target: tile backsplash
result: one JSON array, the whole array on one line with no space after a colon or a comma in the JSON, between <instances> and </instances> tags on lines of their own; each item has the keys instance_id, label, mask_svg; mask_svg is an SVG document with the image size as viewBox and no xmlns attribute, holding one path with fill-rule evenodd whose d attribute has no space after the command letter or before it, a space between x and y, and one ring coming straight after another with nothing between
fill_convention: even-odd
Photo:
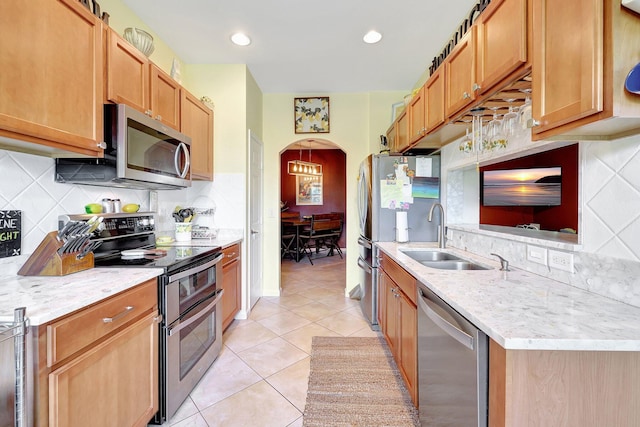
<instances>
[{"instance_id":1,"label":"tile backsplash","mask_svg":"<svg viewBox=\"0 0 640 427\"><path fill-rule=\"evenodd\" d=\"M22 210L22 256L6 258L0 258L0 266L17 271L39 244L47 233L57 229L58 214L82 214L87 203L100 202L102 198L120 198L123 204L136 203L141 205L141 211L149 211L150 192L146 190L134 190L117 188L56 183L54 179L55 161L50 158L22 153L0 150L0 210ZM244 174L223 174L215 176L214 182L194 182L191 188L183 190L158 191L158 206L156 220L158 230L173 230L172 212L176 205L209 208L216 208L216 214L212 220L215 226L221 228L243 229L245 221Z\"/></svg>"}]
</instances>

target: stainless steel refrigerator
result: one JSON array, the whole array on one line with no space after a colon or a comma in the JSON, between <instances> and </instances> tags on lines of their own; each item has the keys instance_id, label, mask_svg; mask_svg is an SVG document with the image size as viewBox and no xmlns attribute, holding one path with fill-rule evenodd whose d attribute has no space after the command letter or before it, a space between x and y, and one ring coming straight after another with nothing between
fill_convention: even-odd
<instances>
[{"instance_id":1,"label":"stainless steel refrigerator","mask_svg":"<svg viewBox=\"0 0 640 427\"><path fill-rule=\"evenodd\" d=\"M408 156L383 154L369 155L360 164L358 180L358 203L360 235L358 240L359 248L358 264L360 271L361 306L363 313L370 321L372 329L378 330L378 258L374 242L392 241L396 239L396 210L381 206L386 203L385 192L381 187L387 179L392 179L397 172L397 165L407 165L409 170L416 171L416 158L430 158L430 177L438 178L438 198L426 198L414 197L407 210L408 235L409 241L437 241L437 229L441 219L435 215L431 224L427 219L431 205L439 202L440 155L412 155ZM426 163L421 159L419 165ZM420 166L417 171L422 171Z\"/></svg>"}]
</instances>

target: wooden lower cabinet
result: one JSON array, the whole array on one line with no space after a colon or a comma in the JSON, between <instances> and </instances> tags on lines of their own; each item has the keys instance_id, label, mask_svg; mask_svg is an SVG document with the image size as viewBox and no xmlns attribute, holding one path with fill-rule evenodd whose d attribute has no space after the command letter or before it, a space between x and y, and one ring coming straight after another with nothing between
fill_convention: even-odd
<instances>
[{"instance_id":1,"label":"wooden lower cabinet","mask_svg":"<svg viewBox=\"0 0 640 427\"><path fill-rule=\"evenodd\" d=\"M115 426L146 426L158 409L159 317L158 312L157 279L152 279L100 302L38 327L35 339L37 340L36 363L37 381L35 393L35 427Z\"/></svg>"},{"instance_id":2,"label":"wooden lower cabinet","mask_svg":"<svg viewBox=\"0 0 640 427\"><path fill-rule=\"evenodd\" d=\"M382 255L379 279L379 305L380 309L379 320L382 332L386 339L393 354L397 365L404 379L410 395L415 406L418 407L417 360L417 307L415 303L415 296L412 298L403 291L412 289L416 292L416 280L395 263Z\"/></svg>"},{"instance_id":3,"label":"wooden lower cabinet","mask_svg":"<svg viewBox=\"0 0 640 427\"><path fill-rule=\"evenodd\" d=\"M628 427L640 425L640 405L638 398L640 391L640 352L510 350L506 350L490 339L489 373L489 427L547 426L564 427L598 427L605 426Z\"/></svg>"},{"instance_id":4,"label":"wooden lower cabinet","mask_svg":"<svg viewBox=\"0 0 640 427\"><path fill-rule=\"evenodd\" d=\"M158 328L156 313L152 313L102 343L55 369L49 376L49 423L50 427L121 426L146 426L158 408Z\"/></svg>"},{"instance_id":5,"label":"wooden lower cabinet","mask_svg":"<svg viewBox=\"0 0 640 427\"><path fill-rule=\"evenodd\" d=\"M223 249L224 257L222 268L223 275L222 286L224 293L222 297L222 319L223 330L227 328L233 320L235 316L240 309L241 305L241 245L237 243Z\"/></svg>"}]
</instances>

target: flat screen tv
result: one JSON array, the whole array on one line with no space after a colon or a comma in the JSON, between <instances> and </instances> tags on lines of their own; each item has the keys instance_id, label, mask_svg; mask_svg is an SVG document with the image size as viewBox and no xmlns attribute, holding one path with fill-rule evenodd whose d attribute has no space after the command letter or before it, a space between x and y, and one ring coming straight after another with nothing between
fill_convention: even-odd
<instances>
[{"instance_id":1,"label":"flat screen tv","mask_svg":"<svg viewBox=\"0 0 640 427\"><path fill-rule=\"evenodd\" d=\"M484 171L482 177L482 202L484 206L561 206L561 167L545 167L541 168L495 170Z\"/></svg>"}]
</instances>

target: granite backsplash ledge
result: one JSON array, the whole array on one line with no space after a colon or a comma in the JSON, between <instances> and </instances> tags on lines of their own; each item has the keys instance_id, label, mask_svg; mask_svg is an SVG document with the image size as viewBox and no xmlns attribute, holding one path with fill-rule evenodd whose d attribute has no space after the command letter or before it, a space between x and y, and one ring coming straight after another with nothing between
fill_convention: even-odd
<instances>
[{"instance_id":1,"label":"granite backsplash ledge","mask_svg":"<svg viewBox=\"0 0 640 427\"><path fill-rule=\"evenodd\" d=\"M573 273L566 272L533 262L527 259L527 245L533 244L520 236L503 233L486 232L477 226L456 226L448 226L448 235L447 245L483 256L490 257L490 253L496 253L507 259L512 266L618 301L635 306L640 308L640 262L619 259L581 251L579 246L556 241L539 239L535 240L535 246L566 252L573 254Z\"/></svg>"}]
</instances>

